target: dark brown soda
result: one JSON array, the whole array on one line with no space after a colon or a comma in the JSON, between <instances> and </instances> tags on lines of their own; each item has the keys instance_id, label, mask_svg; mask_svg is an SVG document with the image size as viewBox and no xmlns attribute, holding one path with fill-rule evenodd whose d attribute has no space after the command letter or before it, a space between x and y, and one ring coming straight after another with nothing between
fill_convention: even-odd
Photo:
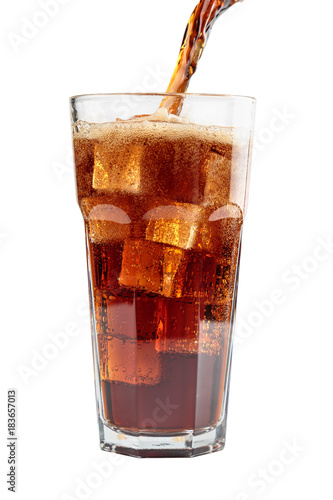
<instances>
[{"instance_id":1,"label":"dark brown soda","mask_svg":"<svg viewBox=\"0 0 333 500\"><path fill-rule=\"evenodd\" d=\"M198 62L206 45L213 26L218 17L222 14L229 8L240 0L200 0L193 12L188 22L184 35L179 54L177 63L167 89L167 93L184 93L187 91L191 78L196 71ZM178 97L169 97L164 100L162 104L170 113L179 114L181 110L183 99Z\"/></svg>"},{"instance_id":2,"label":"dark brown soda","mask_svg":"<svg viewBox=\"0 0 333 500\"><path fill-rule=\"evenodd\" d=\"M91 292L97 339L104 419L109 425L131 431L166 432L207 429L220 420L233 310L233 302L242 224L242 196L245 184L246 151L237 139L237 131L230 129L217 130L179 123L129 123L84 126L86 133L78 127L74 137L75 160L79 201L86 225Z\"/></svg>"}]
</instances>

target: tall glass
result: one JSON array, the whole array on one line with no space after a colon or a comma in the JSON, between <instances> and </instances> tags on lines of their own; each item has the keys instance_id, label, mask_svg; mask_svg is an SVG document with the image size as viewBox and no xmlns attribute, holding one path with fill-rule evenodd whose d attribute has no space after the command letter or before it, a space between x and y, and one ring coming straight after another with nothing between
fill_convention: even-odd
<instances>
[{"instance_id":1,"label":"tall glass","mask_svg":"<svg viewBox=\"0 0 333 500\"><path fill-rule=\"evenodd\" d=\"M237 290L242 228L244 220L255 103L252 98L220 95L110 94L72 97L71 105L78 200L85 224L89 280L93 349L101 449L139 457L190 457L223 449L225 441L233 329ZM162 105L169 99L183 100L181 116L168 116Z\"/></svg>"}]
</instances>

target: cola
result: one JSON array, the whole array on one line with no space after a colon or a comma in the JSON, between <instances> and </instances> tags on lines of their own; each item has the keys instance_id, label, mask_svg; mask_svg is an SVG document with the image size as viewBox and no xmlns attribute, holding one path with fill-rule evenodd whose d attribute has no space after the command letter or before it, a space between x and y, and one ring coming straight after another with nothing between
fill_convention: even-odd
<instances>
[{"instance_id":1,"label":"cola","mask_svg":"<svg viewBox=\"0 0 333 500\"><path fill-rule=\"evenodd\" d=\"M215 21L229 8L241 0L200 0L189 19L183 38L176 65L167 89L167 93L185 93L189 86L190 81L197 69L198 62L201 57L208 40ZM168 97L163 100L162 105L170 113L177 115L181 112L183 100L183 97Z\"/></svg>"},{"instance_id":2,"label":"cola","mask_svg":"<svg viewBox=\"0 0 333 500\"><path fill-rule=\"evenodd\" d=\"M172 432L186 429L201 430L215 425L220 418L228 355L234 296L243 219L242 204L246 181L247 148L240 139L238 129L198 126L180 121L172 122L147 119L102 124L77 124L74 139L75 160L79 203L85 222L91 284L93 313L97 335L99 372L101 382L104 420L110 425L131 431Z\"/></svg>"}]
</instances>

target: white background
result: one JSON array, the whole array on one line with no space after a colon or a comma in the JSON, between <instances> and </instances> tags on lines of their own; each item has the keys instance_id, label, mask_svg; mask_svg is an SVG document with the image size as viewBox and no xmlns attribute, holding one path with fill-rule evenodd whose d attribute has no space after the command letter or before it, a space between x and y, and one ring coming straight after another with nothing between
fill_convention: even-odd
<instances>
[{"instance_id":1,"label":"white background","mask_svg":"<svg viewBox=\"0 0 333 500\"><path fill-rule=\"evenodd\" d=\"M332 215L332 24L333 8L329 0L280 2L249 0L233 7L215 26L190 90L196 92L244 94L257 97L256 145L252 171L249 209L245 227L226 450L191 460L163 459L140 460L118 457L99 451L95 406L90 335L86 306L87 286L83 224L76 202L70 147L69 95L84 93L147 90L164 91L175 63L186 22L195 5L195 0L62 1L53 17L43 16L39 0L18 0L1 3L2 46L0 248L1 270L1 337L0 472L1 498L13 498L6 490L7 457L6 440L6 397L9 387L18 389L18 483L15 499L56 500L123 498L148 499L185 498L227 500L332 498L332 471L332 318L333 238ZM32 372L35 354L42 355L52 342L50 335L66 331L68 345ZM40 25L24 40L20 39L27 18ZM145 76L152 71L158 74L153 89L144 89ZM113 466L102 480L95 469L111 459ZM281 304L267 303L274 289L280 290ZM93 485L83 496L82 483Z\"/></svg>"}]
</instances>

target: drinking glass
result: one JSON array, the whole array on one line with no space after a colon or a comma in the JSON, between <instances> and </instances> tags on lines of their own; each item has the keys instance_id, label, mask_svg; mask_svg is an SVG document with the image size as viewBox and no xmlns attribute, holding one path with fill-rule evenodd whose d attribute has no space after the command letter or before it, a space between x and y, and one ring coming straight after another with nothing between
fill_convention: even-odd
<instances>
[{"instance_id":1,"label":"drinking glass","mask_svg":"<svg viewBox=\"0 0 333 500\"><path fill-rule=\"evenodd\" d=\"M93 351L100 443L103 450L139 457L191 457L223 449L225 442L233 332L243 223L246 212L255 100L247 97L197 94L103 94L71 97L71 108L78 200L85 226L90 298ZM170 99L179 101L180 116L169 115L163 105Z\"/></svg>"}]
</instances>

